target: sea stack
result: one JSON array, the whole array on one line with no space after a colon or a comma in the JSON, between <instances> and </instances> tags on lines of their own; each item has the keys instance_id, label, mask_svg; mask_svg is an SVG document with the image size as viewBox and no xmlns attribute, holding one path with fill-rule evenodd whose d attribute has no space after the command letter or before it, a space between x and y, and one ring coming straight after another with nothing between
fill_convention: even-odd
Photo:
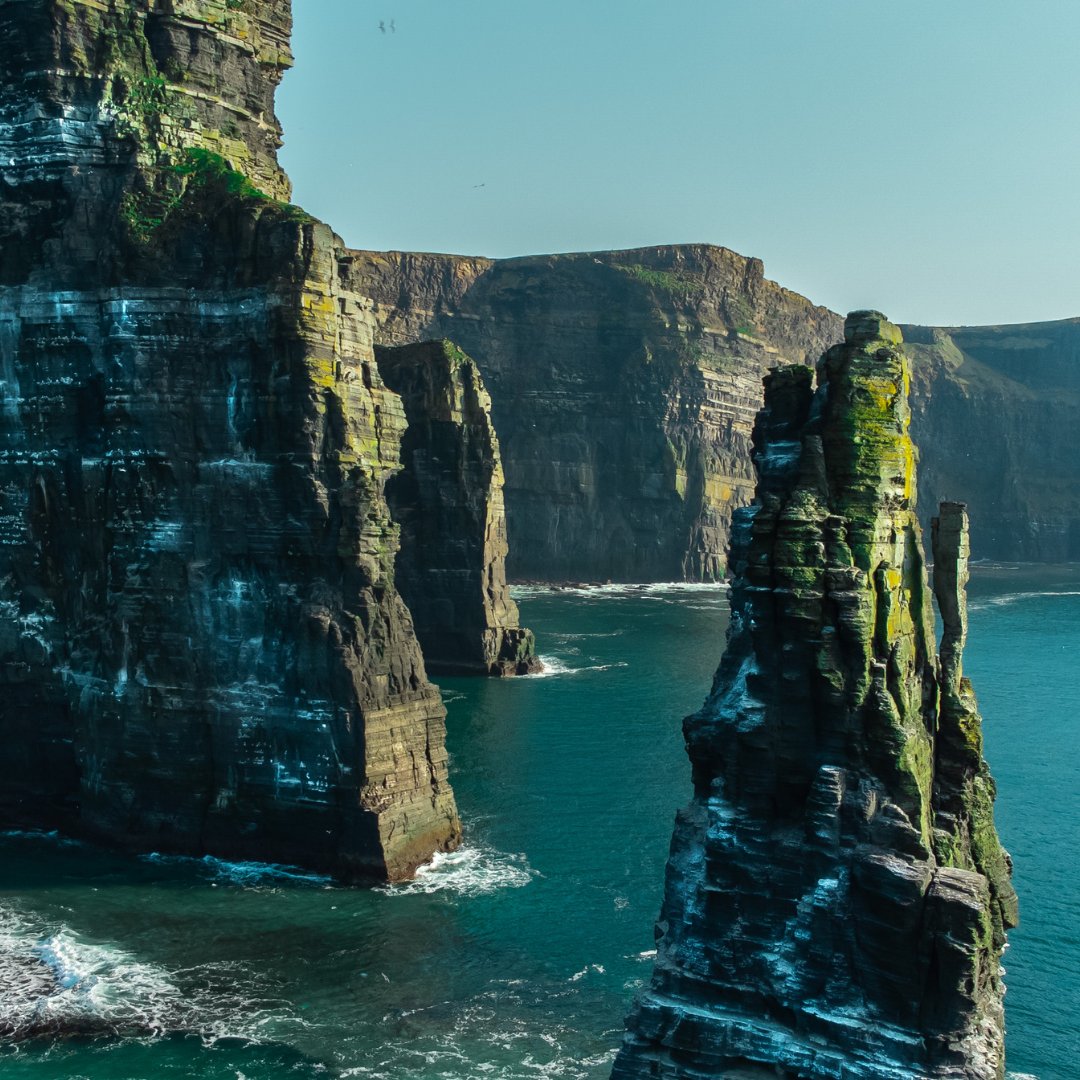
<instances>
[{"instance_id":1,"label":"sea stack","mask_svg":"<svg viewBox=\"0 0 1080 1080\"><path fill-rule=\"evenodd\" d=\"M444 706L426 671L406 607L393 584L398 532L385 499L385 484L398 469L405 414L374 364L371 302L342 284L347 252L331 230L288 203L290 184L275 159L281 132L273 111L274 90L289 62L289 0L21 0L0 4L0 577L0 735L6 748L0 768L0 827L56 828L128 848L296 863L357 881L398 879L460 840L460 827L447 777Z\"/></svg>"},{"instance_id":2,"label":"sea stack","mask_svg":"<svg viewBox=\"0 0 1080 1080\"><path fill-rule=\"evenodd\" d=\"M698 1080L702 1077L897 1080L939 1077L992 1080L1004 1076L1002 950L1018 915L1009 861L993 824L994 785L982 755L980 720L972 688L961 672L967 556L966 516L960 504L944 504L935 531L935 588L945 630L939 659L922 540L915 512L916 452L909 436L909 371L899 330L877 312L856 312L846 318L844 343L828 350L816 368L790 367L768 375L753 438L757 501L739 513L731 544L732 612L727 646L706 705L684 723L696 794L677 819L668 866L653 981L634 1006L612 1077Z\"/></svg>"},{"instance_id":3,"label":"sea stack","mask_svg":"<svg viewBox=\"0 0 1080 1080\"><path fill-rule=\"evenodd\" d=\"M491 401L475 362L452 342L443 340L398 347L376 347L377 364L387 385L401 397L408 425L401 448L402 471L388 484L387 494L394 519L402 528L401 547L396 566L396 584L410 610L429 672L454 674L523 675L541 670L532 632L519 626L518 610L507 585L505 565L508 548L503 490L504 480L499 444L491 416Z\"/></svg>"}]
</instances>

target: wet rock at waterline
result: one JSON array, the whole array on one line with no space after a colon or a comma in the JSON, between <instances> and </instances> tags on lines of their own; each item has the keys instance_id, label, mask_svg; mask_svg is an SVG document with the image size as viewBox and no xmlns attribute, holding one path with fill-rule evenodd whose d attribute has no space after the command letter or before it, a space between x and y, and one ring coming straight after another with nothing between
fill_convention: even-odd
<instances>
[{"instance_id":1,"label":"wet rock at waterline","mask_svg":"<svg viewBox=\"0 0 1080 1080\"><path fill-rule=\"evenodd\" d=\"M738 516L731 545L732 615L728 644L706 705L684 724L696 796L678 818L670 853L653 981L634 1006L613 1075L617 1079L763 1076L895 1080L938 1077L990 1080L1004 1076L1002 952L1017 911L1010 864L993 824L994 785L982 756L980 721L971 685L961 674L968 533L963 507L944 503L935 528L935 587L945 629L939 658L920 528L915 513L915 449L908 434L909 370L898 329L874 311L848 316L844 343L827 351L816 371L796 366L771 373L754 433L757 502Z\"/></svg>"}]
</instances>

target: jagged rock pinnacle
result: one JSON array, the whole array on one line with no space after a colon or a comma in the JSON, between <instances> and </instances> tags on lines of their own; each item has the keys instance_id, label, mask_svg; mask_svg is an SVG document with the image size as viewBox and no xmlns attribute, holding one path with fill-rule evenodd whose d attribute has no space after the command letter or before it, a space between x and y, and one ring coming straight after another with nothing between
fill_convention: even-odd
<instances>
[{"instance_id":1,"label":"jagged rock pinnacle","mask_svg":"<svg viewBox=\"0 0 1080 1080\"><path fill-rule=\"evenodd\" d=\"M953 506L942 509L939 591L946 631L940 667L915 497L916 454L909 435L908 367L899 330L878 312L855 312L846 319L844 343L828 350L818 365L816 391L809 368L778 370L765 379L765 404L754 427L757 503L739 514L731 542L732 614L728 644L706 705L685 723L696 796L677 821L668 868L654 979L628 1019L628 1033L614 1070L615 1078L746 1076L888 1080L941 1077L987 1080L1004 1075L1002 989L999 965L1005 930L1017 917L1008 861L992 824L993 785L984 761L973 693L959 672L967 533Z\"/></svg>"}]
</instances>

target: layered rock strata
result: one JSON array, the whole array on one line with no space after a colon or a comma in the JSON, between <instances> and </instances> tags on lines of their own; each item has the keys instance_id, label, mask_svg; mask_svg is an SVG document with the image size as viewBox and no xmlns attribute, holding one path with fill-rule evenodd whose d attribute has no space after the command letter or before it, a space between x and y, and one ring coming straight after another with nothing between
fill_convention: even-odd
<instances>
[{"instance_id":1,"label":"layered rock strata","mask_svg":"<svg viewBox=\"0 0 1080 1080\"><path fill-rule=\"evenodd\" d=\"M706 245L499 260L352 251L349 272L351 287L374 298L378 342L392 345L448 336L477 361L492 397L494 421L503 445L511 579L598 581L721 579L731 513L753 495L749 461L751 427L760 403L760 379L770 366L812 360L839 333L840 318L766 279L761 262Z\"/></svg>"},{"instance_id":2,"label":"layered rock strata","mask_svg":"<svg viewBox=\"0 0 1080 1080\"><path fill-rule=\"evenodd\" d=\"M732 616L727 647L706 705L684 723L695 788L692 804L678 816L669 859L654 978L633 1009L615 1078L765 1077L894 1080L941 1077L987 1080L1004 1076L1001 959L1006 929L1017 922L1010 863L993 826L994 785L982 756L980 722L971 686L962 675L967 539L965 512L958 504L944 504L935 531L935 588L945 630L939 657L916 506L915 450L909 435L908 366L898 329L876 312L859 312L847 318L844 343L827 351L814 374L804 366L778 370L766 378L765 405L755 424L756 505L740 512L732 540Z\"/></svg>"},{"instance_id":3,"label":"layered rock strata","mask_svg":"<svg viewBox=\"0 0 1080 1080\"><path fill-rule=\"evenodd\" d=\"M841 318L764 278L762 263L710 245L678 245L643 249L498 260L412 253L352 252L349 275L355 290L375 298L378 341L391 345L449 336L477 360L492 395L495 421L503 437L511 577L544 580L631 580L712 579L722 576L733 510L751 499L750 435L764 373L782 363L811 363L842 332ZM1074 434L1080 424L1080 320L1012 327L907 328L913 364L913 432L928 456L920 477L920 503L928 508L963 491L970 508L981 558L1051 560L1080 559L1080 460Z\"/></svg>"},{"instance_id":4,"label":"layered rock strata","mask_svg":"<svg viewBox=\"0 0 1080 1080\"><path fill-rule=\"evenodd\" d=\"M445 340L398 348L376 347L376 360L385 383L401 397L408 425L401 448L402 471L388 485L387 494L393 517L401 527L402 539L396 565L396 584L410 610L428 669L433 672L517 675L540 671L532 631L520 627L517 607L509 593L505 570L507 544L500 445L491 419L491 402L475 363L454 344Z\"/></svg>"},{"instance_id":5,"label":"layered rock strata","mask_svg":"<svg viewBox=\"0 0 1080 1080\"><path fill-rule=\"evenodd\" d=\"M461 835L446 769L444 706L427 676L408 612L392 582L398 535L383 490L397 469L405 417L374 363L372 306L342 281L343 248L329 229L286 203L289 185L274 159L280 131L272 110L273 89L288 63L289 0L10 0L0 6L0 582L0 728L7 751L0 769L0 823L61 829L135 848L300 863L352 880L399 879Z\"/></svg>"}]
</instances>

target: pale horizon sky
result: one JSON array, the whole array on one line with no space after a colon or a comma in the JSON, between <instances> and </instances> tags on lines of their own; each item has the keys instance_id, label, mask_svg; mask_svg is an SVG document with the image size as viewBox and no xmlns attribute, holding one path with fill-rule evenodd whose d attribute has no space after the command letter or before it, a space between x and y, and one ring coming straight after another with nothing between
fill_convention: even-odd
<instances>
[{"instance_id":1,"label":"pale horizon sky","mask_svg":"<svg viewBox=\"0 0 1080 1080\"><path fill-rule=\"evenodd\" d=\"M877 307L895 321L944 325L1041 321L1080 316L1080 142L1075 131L1080 114L1080 5L1073 0L898 0L891 4L844 0L294 0L296 67L287 74L277 100L286 140L281 159L294 182L294 200L327 222L353 247L451 252L495 257L708 241L763 260L767 277L837 311Z\"/></svg>"}]
</instances>

